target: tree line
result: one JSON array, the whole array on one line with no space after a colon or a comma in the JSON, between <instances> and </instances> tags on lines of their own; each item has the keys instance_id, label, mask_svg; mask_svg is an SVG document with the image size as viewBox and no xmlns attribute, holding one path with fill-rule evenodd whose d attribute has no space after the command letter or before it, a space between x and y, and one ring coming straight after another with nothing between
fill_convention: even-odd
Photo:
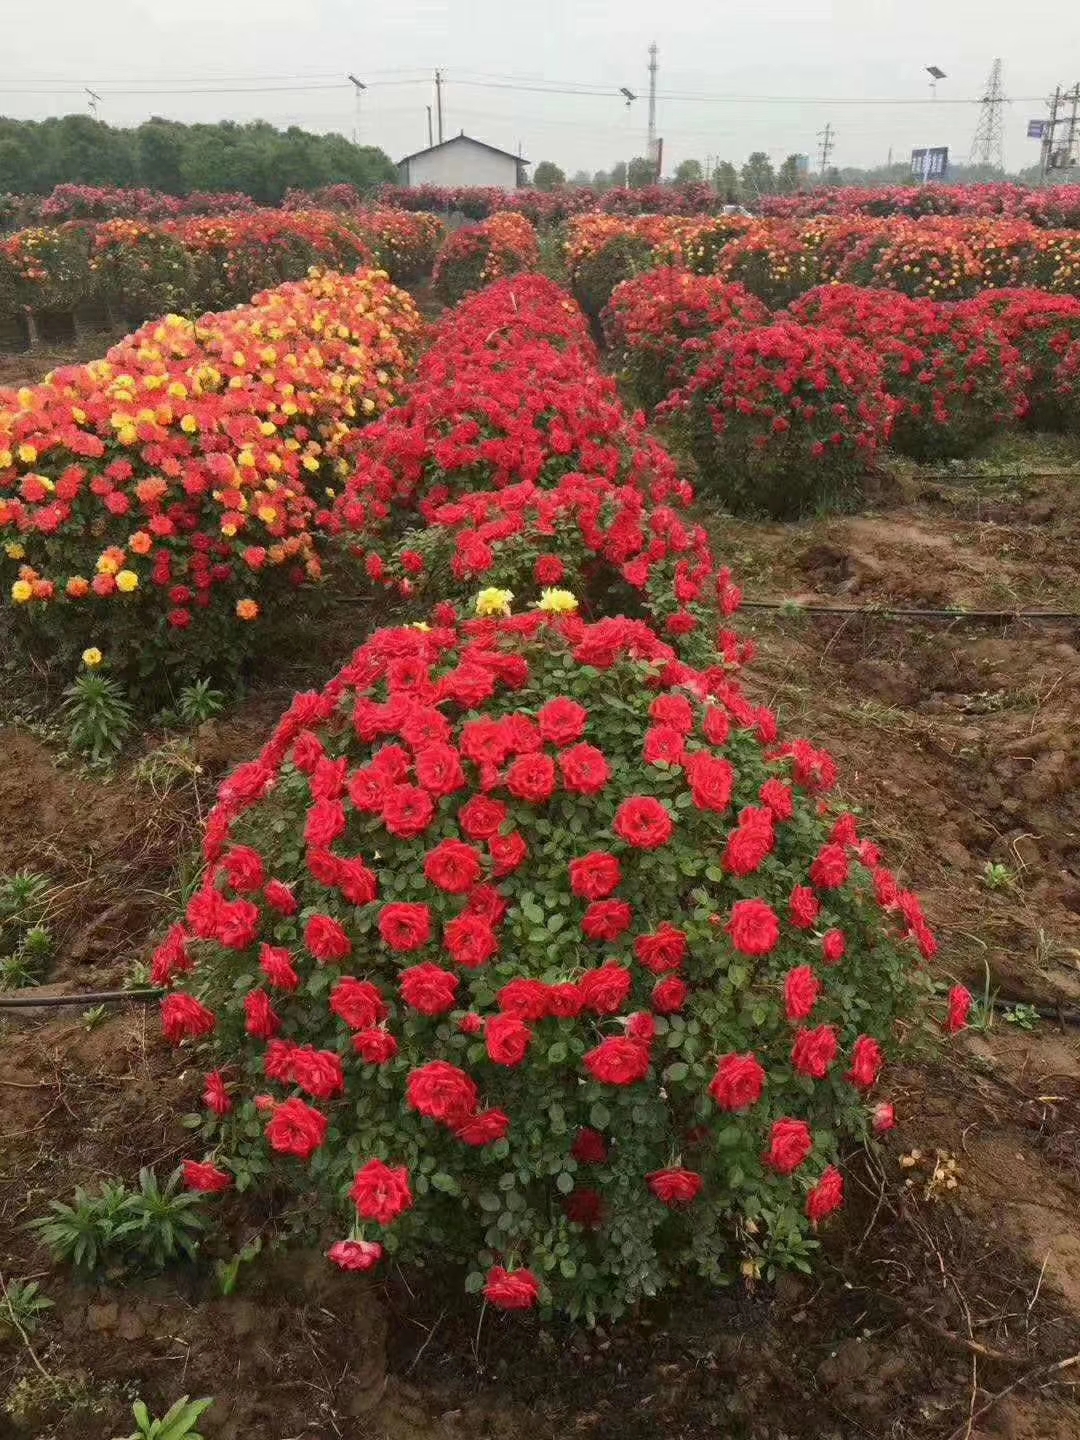
<instances>
[{"instance_id":1,"label":"tree line","mask_svg":"<svg viewBox=\"0 0 1080 1440\"><path fill-rule=\"evenodd\" d=\"M806 158L790 153L777 168L765 152L756 151L739 167L728 161L715 161L707 171L700 160L691 158L681 161L671 177L678 184L708 182L732 203L752 202L764 195L786 194L821 183L833 186L869 187L912 183L910 164L906 161L875 167L830 167L824 175L806 168ZM544 191L566 184L603 190L627 185L638 186L653 183L654 167L642 156L628 162L620 161L608 171L576 171L570 178L552 161L539 162L534 173L534 185ZM969 184L1008 180L1032 184L1038 177L1038 166L1009 175L992 167L952 164L948 176L951 183Z\"/></svg>"},{"instance_id":2,"label":"tree line","mask_svg":"<svg viewBox=\"0 0 1080 1440\"><path fill-rule=\"evenodd\" d=\"M155 117L134 128L115 127L86 115L76 114L37 122L0 117L0 193L45 194L61 183L126 187L144 187L176 195L205 190L243 192L261 204L276 205L290 186L310 189L329 184L350 183L362 190L396 178L396 168L385 152L374 146L357 146L339 134L314 134L293 126L283 131L266 122L187 124Z\"/></svg>"}]
</instances>

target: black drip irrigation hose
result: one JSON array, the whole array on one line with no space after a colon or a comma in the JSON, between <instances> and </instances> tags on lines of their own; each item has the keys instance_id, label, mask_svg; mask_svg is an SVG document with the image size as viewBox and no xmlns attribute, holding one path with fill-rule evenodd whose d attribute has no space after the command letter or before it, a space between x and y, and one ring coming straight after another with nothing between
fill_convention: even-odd
<instances>
[{"instance_id":1,"label":"black drip irrigation hose","mask_svg":"<svg viewBox=\"0 0 1080 1440\"><path fill-rule=\"evenodd\" d=\"M956 620L983 623L1047 622L1080 621L1080 612L1003 610L987 611L952 609L924 609L869 606L861 607L807 603L789 600L768 601L743 599L740 609L749 610L784 611L793 616L804 614L822 614L852 617L870 617L918 620Z\"/></svg>"},{"instance_id":2,"label":"black drip irrigation hose","mask_svg":"<svg viewBox=\"0 0 1080 1440\"><path fill-rule=\"evenodd\" d=\"M9 997L0 996L0 1009L10 1009L58 1007L72 1005L90 1005L128 1002L151 1003L163 997L167 991L161 988L138 988L128 990L89 992L67 995L36 996L23 994Z\"/></svg>"}]
</instances>

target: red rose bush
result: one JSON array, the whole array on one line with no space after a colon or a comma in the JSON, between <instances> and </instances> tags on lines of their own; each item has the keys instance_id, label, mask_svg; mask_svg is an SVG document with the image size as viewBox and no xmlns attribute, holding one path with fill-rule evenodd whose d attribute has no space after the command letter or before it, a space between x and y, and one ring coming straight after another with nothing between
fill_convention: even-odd
<instances>
[{"instance_id":1,"label":"red rose bush","mask_svg":"<svg viewBox=\"0 0 1080 1440\"><path fill-rule=\"evenodd\" d=\"M813 1229L843 1202L843 1180L833 1164L841 1141L883 1125L882 1073L912 999L916 965L936 947L921 910L831 798L837 770L827 753L779 735L774 714L751 704L723 665L694 669L642 621L530 612L463 620L443 602L428 623L375 632L322 692L297 695L260 755L227 779L205 829L205 881L154 957L166 1036L207 1066L202 1152L188 1179L200 1189L267 1187L290 1194L324 1230L331 1262L361 1272L394 1258L467 1267L466 1288L507 1310L549 1304L575 1315L613 1314L692 1273L716 1280L737 1271L748 1249L764 1261L803 1263Z\"/></svg>"},{"instance_id":2,"label":"red rose bush","mask_svg":"<svg viewBox=\"0 0 1080 1440\"><path fill-rule=\"evenodd\" d=\"M654 408L673 390L686 382L704 348L703 341L717 330L729 328L745 329L769 324L769 313L764 304L737 284L730 284L712 275L700 275L673 266L658 268L619 283L601 316L606 344L640 403L647 409Z\"/></svg>"},{"instance_id":3,"label":"red rose bush","mask_svg":"<svg viewBox=\"0 0 1080 1440\"><path fill-rule=\"evenodd\" d=\"M850 342L866 343L882 366L885 390L896 404L891 442L895 450L921 460L965 456L997 429L1015 420L1027 405L1026 388L1029 380L1018 348L988 308L973 303L950 305L885 290L840 284L817 287L792 304L788 313L801 325L839 332Z\"/></svg>"},{"instance_id":4,"label":"red rose bush","mask_svg":"<svg viewBox=\"0 0 1080 1440\"><path fill-rule=\"evenodd\" d=\"M539 276L518 276L470 297L443 319L399 406L353 439L354 472L334 511L372 581L394 587L406 596L469 600L479 585L509 589L522 601L569 587L589 615L629 608L651 615L688 658L710 658L716 643L733 662L743 649L727 631L716 635L715 622L738 608L738 591L714 565L705 530L689 515L693 490L679 478L669 453L622 406L614 381L602 375L580 311L555 284ZM401 530L403 512L419 515L424 527Z\"/></svg>"},{"instance_id":5,"label":"red rose bush","mask_svg":"<svg viewBox=\"0 0 1080 1440\"><path fill-rule=\"evenodd\" d=\"M453 305L469 293L508 276L535 269L539 261L539 247L535 227L525 217L514 212L497 213L479 224L464 227L451 234L444 242L437 256L432 278L435 291L444 302Z\"/></svg>"},{"instance_id":6,"label":"red rose bush","mask_svg":"<svg viewBox=\"0 0 1080 1440\"><path fill-rule=\"evenodd\" d=\"M835 500L860 494L863 478L891 434L894 406L884 390L880 363L872 351L838 331L783 322L747 331L719 331L711 337L690 380L660 407L657 417L672 422L672 431L690 451L697 465L700 491L735 509L783 517L807 512L827 497Z\"/></svg>"}]
</instances>

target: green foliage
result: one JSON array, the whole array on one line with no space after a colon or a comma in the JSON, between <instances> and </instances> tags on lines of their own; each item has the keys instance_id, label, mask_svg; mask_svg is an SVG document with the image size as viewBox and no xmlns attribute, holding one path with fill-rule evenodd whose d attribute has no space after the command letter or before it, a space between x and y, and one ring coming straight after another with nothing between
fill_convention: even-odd
<instances>
[{"instance_id":1,"label":"green foliage","mask_svg":"<svg viewBox=\"0 0 1080 1440\"><path fill-rule=\"evenodd\" d=\"M88 1273L106 1265L145 1266L159 1270L183 1255L193 1260L204 1223L199 1213L201 1195L182 1189L182 1170L177 1169L162 1187L151 1169L140 1170L138 1187L133 1190L120 1181L105 1181L95 1193L77 1187L72 1204L51 1200L49 1214L29 1223L55 1259Z\"/></svg>"},{"instance_id":2,"label":"green foliage","mask_svg":"<svg viewBox=\"0 0 1080 1440\"><path fill-rule=\"evenodd\" d=\"M0 990L20 988L41 982L45 977L53 948L52 935L45 921L49 898L49 881L43 876L30 870L22 870L14 874L0 877Z\"/></svg>"},{"instance_id":3,"label":"green foliage","mask_svg":"<svg viewBox=\"0 0 1080 1440\"><path fill-rule=\"evenodd\" d=\"M65 699L62 708L68 720L71 746L94 765L106 766L116 758L133 728L132 709L116 681L96 670L79 673L76 679L65 691Z\"/></svg>"},{"instance_id":4,"label":"green foliage","mask_svg":"<svg viewBox=\"0 0 1080 1440\"><path fill-rule=\"evenodd\" d=\"M683 184L700 183L703 178L703 170L700 160L689 158L682 161L676 168L674 174L674 179L677 184Z\"/></svg>"},{"instance_id":5,"label":"green foliage","mask_svg":"<svg viewBox=\"0 0 1080 1440\"><path fill-rule=\"evenodd\" d=\"M34 1333L44 1313L54 1305L53 1301L42 1293L38 1281L13 1281L4 1287L0 1297L0 1339L6 1330L14 1331L24 1338Z\"/></svg>"},{"instance_id":6,"label":"green foliage","mask_svg":"<svg viewBox=\"0 0 1080 1440\"><path fill-rule=\"evenodd\" d=\"M159 1419L151 1417L143 1400L136 1400L131 1409L138 1428L124 1440L204 1440L195 1428L200 1418L214 1403L212 1397L192 1401L185 1395L173 1404L165 1415Z\"/></svg>"},{"instance_id":7,"label":"green foliage","mask_svg":"<svg viewBox=\"0 0 1080 1440\"><path fill-rule=\"evenodd\" d=\"M212 687L209 679L198 679L183 688L180 693L177 705L177 711L180 719L185 726L194 727L220 714L224 707L225 699L223 692Z\"/></svg>"},{"instance_id":8,"label":"green foliage","mask_svg":"<svg viewBox=\"0 0 1080 1440\"><path fill-rule=\"evenodd\" d=\"M533 182L536 189L543 191L551 191L566 183L566 176L564 171L551 161L541 161L535 168Z\"/></svg>"},{"instance_id":9,"label":"green foliage","mask_svg":"<svg viewBox=\"0 0 1080 1440\"><path fill-rule=\"evenodd\" d=\"M180 196L191 191L242 191L262 204L278 205L289 186L313 187L348 182L365 191L397 177L389 156L376 147L356 146L339 134L316 135L294 126L282 131L262 120L249 123L188 124L155 118L133 129L114 127L83 114L37 121L0 118L0 193L45 194L58 184L70 183L101 186L142 186Z\"/></svg>"}]
</instances>

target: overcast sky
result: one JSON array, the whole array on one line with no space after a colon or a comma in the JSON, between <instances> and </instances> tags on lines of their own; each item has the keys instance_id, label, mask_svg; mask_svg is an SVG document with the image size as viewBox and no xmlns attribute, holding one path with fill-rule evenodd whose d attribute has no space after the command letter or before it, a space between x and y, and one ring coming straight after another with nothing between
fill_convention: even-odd
<instances>
[{"instance_id":1,"label":"overcast sky","mask_svg":"<svg viewBox=\"0 0 1080 1440\"><path fill-rule=\"evenodd\" d=\"M905 156L916 145L948 144L954 159L966 160L978 112L970 100L982 93L993 57L1003 57L1006 94L1016 99L1005 111L1006 163L1012 168L1036 162L1038 143L1025 139L1026 121L1046 114L1044 96L1080 73L1080 6L1073 0L663 0L531 0L380 0L182 0L0 0L0 113L31 119L86 109L85 85L101 94L100 118L132 125L154 113L181 120L254 119L351 134L357 120L348 70L369 84L362 101L361 139L382 146L395 159L425 146L434 66L444 70L444 124L447 137L461 130L528 157L592 171L645 150L648 43L659 44L658 133L665 138L665 172L684 157L714 155L740 163L753 149L766 149L777 163L790 151L818 155L818 133L829 121L836 132L834 164L867 165ZM930 63L948 72L932 104L924 67ZM615 92L624 84L640 96L628 109ZM608 91L597 95L554 93L574 86Z\"/></svg>"}]
</instances>

